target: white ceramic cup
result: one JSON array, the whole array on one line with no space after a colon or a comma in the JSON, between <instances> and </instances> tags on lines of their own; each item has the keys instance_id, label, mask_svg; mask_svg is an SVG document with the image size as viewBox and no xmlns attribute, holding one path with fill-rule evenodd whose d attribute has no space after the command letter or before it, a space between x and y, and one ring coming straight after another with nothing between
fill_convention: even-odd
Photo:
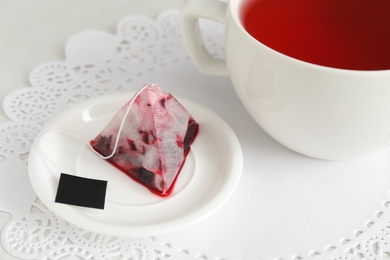
<instances>
[{"instance_id":1,"label":"white ceramic cup","mask_svg":"<svg viewBox=\"0 0 390 260\"><path fill-rule=\"evenodd\" d=\"M335 160L355 159L389 147L390 142L390 70L376 71L359 71L331 68L300 61L277 52L263 44L247 33L240 19L240 13L245 0L231 0L227 3L209 0L189 0L184 3L181 13L182 33L190 55L200 70L206 73L229 76L241 101L249 113L268 134L285 146L295 151L308 156L322 159ZM226 61L216 59L207 52L199 35L199 27L197 22L200 17L225 23L225 47Z\"/></svg>"}]
</instances>

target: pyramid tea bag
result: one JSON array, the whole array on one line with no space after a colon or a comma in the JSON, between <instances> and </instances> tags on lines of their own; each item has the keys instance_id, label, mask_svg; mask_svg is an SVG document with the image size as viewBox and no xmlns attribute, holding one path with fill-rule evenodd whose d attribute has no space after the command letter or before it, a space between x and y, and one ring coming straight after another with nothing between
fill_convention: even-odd
<instances>
[{"instance_id":1,"label":"pyramid tea bag","mask_svg":"<svg viewBox=\"0 0 390 260\"><path fill-rule=\"evenodd\" d=\"M90 141L91 147L102 157L138 182L160 195L168 195L170 189L186 158L191 144L197 135L198 124L178 100L168 93L163 93L157 85L152 84L142 87L135 96L119 110L108 124L94 140Z\"/></svg>"}]
</instances>

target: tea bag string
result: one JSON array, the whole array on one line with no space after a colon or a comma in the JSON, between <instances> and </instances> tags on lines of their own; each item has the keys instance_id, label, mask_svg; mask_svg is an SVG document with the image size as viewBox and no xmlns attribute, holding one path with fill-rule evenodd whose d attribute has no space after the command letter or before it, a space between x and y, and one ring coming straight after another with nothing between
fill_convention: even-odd
<instances>
[{"instance_id":1,"label":"tea bag string","mask_svg":"<svg viewBox=\"0 0 390 260\"><path fill-rule=\"evenodd\" d=\"M103 159L110 159L115 153L119 144L119 141L120 135L124 127L126 119L130 111L130 110L136 99L143 91L149 87L154 87L157 85L153 84L145 84L142 88L138 90L138 91L130 101L130 102L126 110L125 114L122 119L117 135L115 142L115 144L111 154L107 156L104 156L98 152L93 148L89 142L88 141L89 146L93 152Z\"/></svg>"}]
</instances>

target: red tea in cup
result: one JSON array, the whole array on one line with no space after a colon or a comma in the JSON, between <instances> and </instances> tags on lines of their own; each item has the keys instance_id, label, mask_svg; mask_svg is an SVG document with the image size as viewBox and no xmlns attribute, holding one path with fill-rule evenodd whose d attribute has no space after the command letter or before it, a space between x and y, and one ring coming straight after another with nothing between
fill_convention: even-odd
<instances>
[{"instance_id":1,"label":"red tea in cup","mask_svg":"<svg viewBox=\"0 0 390 260\"><path fill-rule=\"evenodd\" d=\"M205 73L229 76L237 95L248 112L264 131L280 143L292 150L311 157L329 160L349 160L359 158L389 148L390 138L390 26L390 0L237 0L221 1L199 0L186 0L181 11L180 19L183 38L192 59L199 69ZM199 31L199 18L225 23L225 59L219 59L209 53Z\"/></svg>"},{"instance_id":2,"label":"red tea in cup","mask_svg":"<svg viewBox=\"0 0 390 260\"><path fill-rule=\"evenodd\" d=\"M336 68L356 70L381 70L390 69L390 0L249 0L244 7L242 14L242 21L248 33L267 46L281 53L300 60L320 65Z\"/></svg>"}]
</instances>

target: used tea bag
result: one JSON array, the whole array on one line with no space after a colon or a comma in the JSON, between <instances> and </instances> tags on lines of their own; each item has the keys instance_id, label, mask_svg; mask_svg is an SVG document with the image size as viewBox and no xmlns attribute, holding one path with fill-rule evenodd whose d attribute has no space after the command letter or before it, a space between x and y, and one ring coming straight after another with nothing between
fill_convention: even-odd
<instances>
[{"instance_id":1,"label":"used tea bag","mask_svg":"<svg viewBox=\"0 0 390 260\"><path fill-rule=\"evenodd\" d=\"M181 168L188 153L191 144L196 136L198 125L188 111L171 94L162 92L156 84L146 85L124 106L119 110L108 124L95 139L90 142L91 147L105 159L131 177L151 190L162 195L167 195L169 190Z\"/></svg>"}]
</instances>

